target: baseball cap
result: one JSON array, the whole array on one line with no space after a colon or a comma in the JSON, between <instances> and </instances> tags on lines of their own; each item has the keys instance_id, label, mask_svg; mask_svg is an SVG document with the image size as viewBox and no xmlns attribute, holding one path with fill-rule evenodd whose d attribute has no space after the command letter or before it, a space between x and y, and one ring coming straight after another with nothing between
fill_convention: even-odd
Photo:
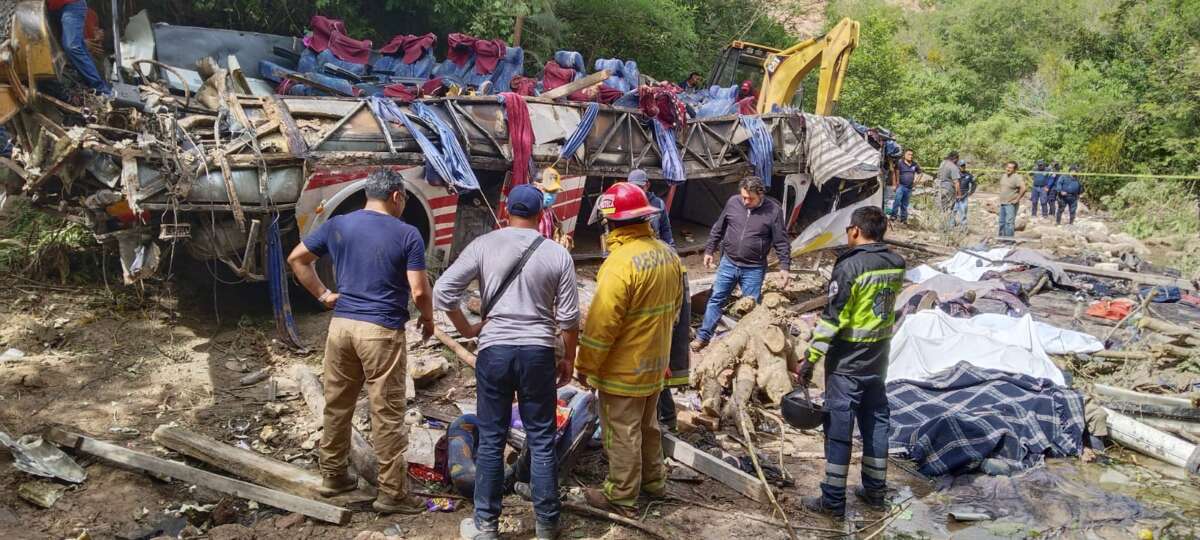
<instances>
[{"instance_id":1,"label":"baseball cap","mask_svg":"<svg viewBox=\"0 0 1200 540\"><path fill-rule=\"evenodd\" d=\"M648 177L645 171L641 169L634 169L630 171L627 180L628 182L641 187L645 187L648 183Z\"/></svg>"},{"instance_id":2,"label":"baseball cap","mask_svg":"<svg viewBox=\"0 0 1200 540\"><path fill-rule=\"evenodd\" d=\"M538 212L542 210L543 194L540 190L533 186L528 184L523 184L515 187L510 191L506 200L506 207L509 214L515 216L527 218L535 216Z\"/></svg>"}]
</instances>

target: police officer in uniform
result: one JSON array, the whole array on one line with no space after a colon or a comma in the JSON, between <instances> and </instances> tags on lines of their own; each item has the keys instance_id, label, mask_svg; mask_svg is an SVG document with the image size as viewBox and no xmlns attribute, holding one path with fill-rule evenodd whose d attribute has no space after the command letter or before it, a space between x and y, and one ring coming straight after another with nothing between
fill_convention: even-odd
<instances>
[{"instance_id":1,"label":"police officer in uniform","mask_svg":"<svg viewBox=\"0 0 1200 540\"><path fill-rule=\"evenodd\" d=\"M879 207L864 207L854 211L847 232L849 250L836 259L828 291L829 301L813 331L812 341L800 371L801 385L810 383L815 363L826 359L825 408L829 413L825 421L826 476L821 485L821 497L805 497L803 504L808 510L839 518L845 515L845 492L851 453L853 429L856 419L863 442L862 486L855 489L855 495L871 507L885 507L889 412L884 383L895 316L895 302L902 286L905 261L882 243L888 221Z\"/></svg>"}]
</instances>

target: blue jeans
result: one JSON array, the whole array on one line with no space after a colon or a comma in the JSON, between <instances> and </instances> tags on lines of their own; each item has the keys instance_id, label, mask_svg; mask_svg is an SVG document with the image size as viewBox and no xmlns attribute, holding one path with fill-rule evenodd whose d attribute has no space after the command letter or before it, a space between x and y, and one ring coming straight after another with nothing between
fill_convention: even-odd
<instances>
[{"instance_id":1,"label":"blue jeans","mask_svg":"<svg viewBox=\"0 0 1200 540\"><path fill-rule=\"evenodd\" d=\"M1018 204L1000 204L999 215L999 229L998 234L1002 237L1011 237L1015 235L1015 222L1018 209Z\"/></svg>"},{"instance_id":2,"label":"blue jeans","mask_svg":"<svg viewBox=\"0 0 1200 540\"><path fill-rule=\"evenodd\" d=\"M908 209L912 190L911 186L901 185L896 188L890 215L898 219L902 222L906 222L908 217Z\"/></svg>"},{"instance_id":3,"label":"blue jeans","mask_svg":"<svg viewBox=\"0 0 1200 540\"><path fill-rule=\"evenodd\" d=\"M478 420L478 449L475 463L476 479L474 495L475 521L480 530L497 530L501 509L504 475L503 453L512 420L512 404L515 393L531 457L531 488L537 520L545 524L558 524L561 506L559 495L555 446L557 393L555 352L553 347L493 345L479 352L476 367L477 412Z\"/></svg>"},{"instance_id":4,"label":"blue jeans","mask_svg":"<svg viewBox=\"0 0 1200 540\"><path fill-rule=\"evenodd\" d=\"M844 509L846 484L851 457L853 429L857 419L858 430L862 440L862 485L868 494L882 496L886 490L886 473L888 450L888 431L890 412L883 377L875 375L864 376L833 373L826 377L825 407L828 412L824 424L826 464L825 480L820 484L824 506L834 509Z\"/></svg>"},{"instance_id":5,"label":"blue jeans","mask_svg":"<svg viewBox=\"0 0 1200 540\"><path fill-rule=\"evenodd\" d=\"M967 216L969 204L969 197L965 196L964 197L954 202L953 211L951 218L951 222L952 226L961 226L965 231L968 227L968 223Z\"/></svg>"},{"instance_id":6,"label":"blue jeans","mask_svg":"<svg viewBox=\"0 0 1200 540\"><path fill-rule=\"evenodd\" d=\"M739 286L743 296L755 298L756 302L761 301L761 291L767 267L741 267L722 257L718 267L716 276L707 305L703 321L697 333L698 339L708 342L712 339L714 330L722 314L722 308L729 297L735 284Z\"/></svg>"},{"instance_id":7,"label":"blue jeans","mask_svg":"<svg viewBox=\"0 0 1200 540\"><path fill-rule=\"evenodd\" d=\"M111 87L100 75L85 43L84 27L88 8L86 0L78 0L63 7L60 13L62 30L61 35L62 46L68 58L73 66L80 74L89 87L102 93L111 94Z\"/></svg>"},{"instance_id":8,"label":"blue jeans","mask_svg":"<svg viewBox=\"0 0 1200 540\"><path fill-rule=\"evenodd\" d=\"M1048 196L1045 192L1045 186L1033 186L1030 192L1031 204L1031 215L1035 217L1038 215L1039 208L1043 208L1043 215L1049 215L1044 211Z\"/></svg>"}]
</instances>

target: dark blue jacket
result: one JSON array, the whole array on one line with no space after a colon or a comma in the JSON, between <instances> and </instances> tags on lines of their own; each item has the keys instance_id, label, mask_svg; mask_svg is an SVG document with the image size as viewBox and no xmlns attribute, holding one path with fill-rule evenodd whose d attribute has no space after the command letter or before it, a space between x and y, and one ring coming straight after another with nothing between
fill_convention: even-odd
<instances>
[{"instance_id":1,"label":"dark blue jacket","mask_svg":"<svg viewBox=\"0 0 1200 540\"><path fill-rule=\"evenodd\" d=\"M1050 171L1040 170L1032 173L1032 179L1033 187L1044 187L1051 182L1051 175Z\"/></svg>"},{"instance_id":2,"label":"dark blue jacket","mask_svg":"<svg viewBox=\"0 0 1200 540\"><path fill-rule=\"evenodd\" d=\"M1056 188L1059 193L1066 193L1068 197L1076 198L1083 192L1083 186L1073 175L1067 174L1061 174L1058 179Z\"/></svg>"},{"instance_id":3,"label":"dark blue jacket","mask_svg":"<svg viewBox=\"0 0 1200 540\"><path fill-rule=\"evenodd\" d=\"M675 247L672 230L668 213L670 210L665 208L665 202L654 193L647 191L647 196L650 204L662 211L651 218L651 228L655 232L659 239L666 243L673 248Z\"/></svg>"}]
</instances>

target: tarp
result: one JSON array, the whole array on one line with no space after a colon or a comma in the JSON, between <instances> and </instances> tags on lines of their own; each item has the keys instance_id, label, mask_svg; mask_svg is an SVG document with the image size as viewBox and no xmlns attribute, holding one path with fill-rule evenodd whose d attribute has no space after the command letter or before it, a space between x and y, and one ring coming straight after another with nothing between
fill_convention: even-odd
<instances>
[{"instance_id":1,"label":"tarp","mask_svg":"<svg viewBox=\"0 0 1200 540\"><path fill-rule=\"evenodd\" d=\"M772 186L773 168L773 141L770 133L761 118L757 116L740 115L739 119L743 128L749 132L749 139L750 151L748 159L755 172L768 188Z\"/></svg>"},{"instance_id":2,"label":"tarp","mask_svg":"<svg viewBox=\"0 0 1200 540\"><path fill-rule=\"evenodd\" d=\"M991 318L980 324L973 319L954 318L940 310L924 310L906 317L891 342L887 382L901 380L928 381L937 373L964 361L975 366L1051 380L1058 385L1066 385L1064 374L1049 358L1042 342L1042 337L1029 314L1010 324L1000 324Z\"/></svg>"},{"instance_id":3,"label":"tarp","mask_svg":"<svg viewBox=\"0 0 1200 540\"><path fill-rule=\"evenodd\" d=\"M813 115L815 114L803 114L806 124L806 154L808 158L808 165L815 185L820 187L827 181L835 177L850 180L859 180L877 177L880 172L880 153L856 132L848 120L838 117Z\"/></svg>"},{"instance_id":4,"label":"tarp","mask_svg":"<svg viewBox=\"0 0 1200 540\"><path fill-rule=\"evenodd\" d=\"M421 148L427 162L440 179L451 184L460 189L475 190L479 189L479 183L452 129L443 121L425 104L419 101L413 102L410 106L410 111L416 116L434 127L438 135L438 140L436 144L417 128L404 112L393 100L376 97L370 97L367 102L373 114L386 121L404 125Z\"/></svg>"},{"instance_id":5,"label":"tarp","mask_svg":"<svg viewBox=\"0 0 1200 540\"><path fill-rule=\"evenodd\" d=\"M859 208L870 206L882 206L882 192L878 189L875 193L862 200L831 212L819 218L807 227L792 241L791 248L793 257L809 252L845 245L847 241L846 230L850 223L853 212Z\"/></svg>"},{"instance_id":6,"label":"tarp","mask_svg":"<svg viewBox=\"0 0 1200 540\"><path fill-rule=\"evenodd\" d=\"M1082 452L1085 421L1082 395L1071 389L1062 387L1047 379L983 368L960 362L924 381L900 381L887 383L887 392L890 410L889 441L891 447L901 449L913 459L922 473L932 476L966 473L978 468L988 459L1000 462L1000 469L1019 470L1040 464L1045 457L1075 456Z\"/></svg>"}]
</instances>

